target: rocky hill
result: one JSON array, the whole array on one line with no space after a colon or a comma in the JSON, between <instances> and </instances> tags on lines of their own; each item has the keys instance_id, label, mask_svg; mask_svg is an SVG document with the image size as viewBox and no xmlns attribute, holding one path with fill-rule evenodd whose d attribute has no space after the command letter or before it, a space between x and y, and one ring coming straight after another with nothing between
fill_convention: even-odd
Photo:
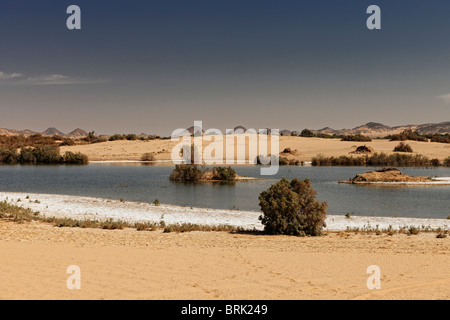
<instances>
[{"instance_id":1,"label":"rocky hill","mask_svg":"<svg viewBox=\"0 0 450 320\"><path fill-rule=\"evenodd\" d=\"M419 132L421 134L432 134L436 133L443 134L450 134L450 122L445 122L434 124L410 125L406 125L394 127L387 126L379 123L370 122L364 125L351 129L342 129L336 130L328 127L318 130L311 130L315 133L333 135L333 134L340 135L351 135L360 134L374 138L385 137L393 134L397 134L409 129Z\"/></svg>"}]
</instances>

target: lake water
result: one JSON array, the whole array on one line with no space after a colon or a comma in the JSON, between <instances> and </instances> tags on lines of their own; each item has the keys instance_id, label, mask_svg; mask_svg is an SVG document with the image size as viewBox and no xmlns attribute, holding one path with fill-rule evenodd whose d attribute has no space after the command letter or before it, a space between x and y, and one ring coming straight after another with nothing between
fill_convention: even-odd
<instances>
[{"instance_id":1,"label":"lake water","mask_svg":"<svg viewBox=\"0 0 450 320\"><path fill-rule=\"evenodd\" d=\"M349 212L354 215L375 216L435 218L447 218L450 214L450 186L360 186L344 184L338 184L338 180L344 180L374 168L360 167L282 167L275 177L260 177L266 180L238 182L234 185L224 185L207 183L194 185L171 183L168 178L173 168L172 166L92 164L85 166L0 166L0 191L88 196L134 201L151 202L157 199L162 203L194 207L249 210L259 211L258 194L283 177L304 179L309 178L321 201L328 201L328 214L344 215ZM419 168L407 168L401 170L410 175L419 176L441 176L450 177L450 168L423 169ZM256 166L234 166L237 173L244 176L259 177L260 168Z\"/></svg>"}]
</instances>

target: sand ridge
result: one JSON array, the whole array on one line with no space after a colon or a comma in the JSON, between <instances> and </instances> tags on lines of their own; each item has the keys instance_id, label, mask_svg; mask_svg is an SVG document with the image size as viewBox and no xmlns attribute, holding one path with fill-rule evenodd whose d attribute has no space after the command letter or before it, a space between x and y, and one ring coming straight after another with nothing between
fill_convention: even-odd
<instances>
[{"instance_id":1,"label":"sand ridge","mask_svg":"<svg viewBox=\"0 0 450 320\"><path fill-rule=\"evenodd\" d=\"M350 156L355 150L357 146L364 145L374 150L374 152L392 154L395 147L399 141L391 141L384 139L376 139L371 142L347 142L336 139L307 138L299 137L285 137L280 137L279 149L279 153L288 148L295 151L295 155L288 156L289 160L293 159L306 162L310 161L319 154L329 157L333 156L338 157L343 155ZM101 143L86 145L80 145L60 148L62 153L67 151L80 152L87 155L91 161L126 160L140 160L144 153L155 153L155 160L171 160L171 151L179 142L168 140L154 140L150 141L118 141ZM407 143L411 146L415 153L423 155L431 159L436 158L441 161L450 156L450 144L426 142L408 141ZM241 147L248 151L248 146L244 139L236 139L235 154L238 147ZM204 149L208 146L210 142L203 141ZM270 147L270 138L268 144Z\"/></svg>"}]
</instances>

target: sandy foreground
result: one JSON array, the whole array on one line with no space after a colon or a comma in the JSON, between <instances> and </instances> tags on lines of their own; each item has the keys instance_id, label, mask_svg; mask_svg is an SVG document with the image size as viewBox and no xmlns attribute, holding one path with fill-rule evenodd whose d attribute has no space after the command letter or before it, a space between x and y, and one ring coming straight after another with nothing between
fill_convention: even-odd
<instances>
[{"instance_id":1,"label":"sandy foreground","mask_svg":"<svg viewBox=\"0 0 450 320\"><path fill-rule=\"evenodd\" d=\"M75 152L80 152L87 155L91 161L126 160L140 160L143 154L148 153L155 153L155 160L170 160L172 150L179 142L168 140L154 140L152 141L119 141L85 145L81 145L61 148L62 152L70 151ZM286 148L291 148L297 154L288 156L288 158L307 162L319 154L329 157L332 156L336 157L344 155L350 156L357 146L365 145L369 147L373 148L374 152L392 154L394 149L399 143L398 141L380 140L374 140L371 142L344 142L337 139L304 138L300 137L280 137L279 148L279 152L283 152ZM431 159L436 158L442 161L450 155L450 144L409 141L407 143L411 146L415 153L421 154ZM236 138L236 145L235 152L237 155L237 148L241 147L248 151L245 140ZM204 149L208 146L210 142L204 141L203 145ZM360 156L356 154L355 157Z\"/></svg>"},{"instance_id":2,"label":"sandy foreground","mask_svg":"<svg viewBox=\"0 0 450 320\"><path fill-rule=\"evenodd\" d=\"M433 234L423 234L416 236L397 235L392 237L345 234L332 234L318 238L277 237L220 233L204 233L164 234L160 232L138 232L133 230L109 231L94 229L61 229L41 224L0 223L0 299L181 299L185 300L210 299L438 299L450 299L450 239L437 239ZM366 283L369 276L366 272L369 265L378 265L381 271L381 290L368 290ZM67 290L67 267L77 265L81 271L81 290Z\"/></svg>"},{"instance_id":3,"label":"sandy foreground","mask_svg":"<svg viewBox=\"0 0 450 320\"><path fill-rule=\"evenodd\" d=\"M335 232L319 238L304 238L247 234L232 234L221 232L164 233L160 231L140 232L131 229L110 231L94 229L59 228L39 223L18 224L0 221L0 299L183 299L187 300L206 299L450 299L450 239L437 239L435 233L422 233L416 236L399 235L389 236L363 235L344 232ZM125 211L143 204L109 202L99 199L61 196L57 202L55 196L31 195L29 200L38 200L51 210L51 203L57 208L65 203L64 210L59 209L61 214L75 214L67 209L79 207L84 203L92 210L96 203L101 207L108 203ZM81 271L81 290L67 290L67 268L72 265L79 266ZM366 272L370 265L379 265L381 272L381 290L369 290L366 283L369 276ZM1 200L7 197L11 201L16 196L22 196L21 204L25 206L26 202L22 194L0 193ZM166 210L167 216L173 206L152 207L156 210ZM366 223L352 218L345 223ZM196 215L206 209L197 209L190 214ZM443 225L445 220L438 220Z\"/></svg>"}]
</instances>

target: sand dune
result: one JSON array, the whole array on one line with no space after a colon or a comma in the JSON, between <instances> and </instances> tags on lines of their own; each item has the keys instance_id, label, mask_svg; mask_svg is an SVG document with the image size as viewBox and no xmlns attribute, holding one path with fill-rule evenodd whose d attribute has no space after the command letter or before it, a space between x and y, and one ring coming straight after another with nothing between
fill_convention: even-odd
<instances>
[{"instance_id":1,"label":"sand dune","mask_svg":"<svg viewBox=\"0 0 450 320\"><path fill-rule=\"evenodd\" d=\"M152 141L121 141L109 142L87 145L81 145L61 148L62 152L68 151L77 152L81 152L89 156L90 161L119 160L139 160L144 153L155 153L155 160L170 160L172 148L178 143L168 140L154 140ZM280 137L280 152L287 148L297 151L295 156L289 157L301 161L311 161L311 159L319 154L326 156L335 156L348 155L355 150L356 146L366 145L374 149L375 152L383 152L387 154L392 154L394 148L399 142L384 140L374 140L371 142L344 142L337 139L304 138L298 137ZM415 153L421 154L430 158L437 158L442 160L450 156L450 146L449 144L408 141ZM208 142L203 144L205 148L209 144ZM244 141L239 143L243 145ZM245 147L247 151L249 147Z\"/></svg>"}]
</instances>

